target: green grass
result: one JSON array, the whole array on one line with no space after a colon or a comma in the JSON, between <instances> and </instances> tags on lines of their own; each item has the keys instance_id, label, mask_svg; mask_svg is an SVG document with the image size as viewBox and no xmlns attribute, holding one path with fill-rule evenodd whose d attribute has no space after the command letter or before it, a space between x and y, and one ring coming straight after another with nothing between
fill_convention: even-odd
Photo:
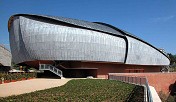
<instances>
[{"instance_id":1,"label":"green grass","mask_svg":"<svg viewBox=\"0 0 176 102\"><path fill-rule=\"evenodd\" d=\"M57 101L62 102L123 102L127 100L135 87L135 85L123 83L118 81L110 80L92 79L79 79L77 80L72 80L70 81L66 84L62 86L44 90L38 91L37 91L30 93L14 96L4 97L6 98L0 98L0 102L59 102Z\"/></svg>"}]
</instances>

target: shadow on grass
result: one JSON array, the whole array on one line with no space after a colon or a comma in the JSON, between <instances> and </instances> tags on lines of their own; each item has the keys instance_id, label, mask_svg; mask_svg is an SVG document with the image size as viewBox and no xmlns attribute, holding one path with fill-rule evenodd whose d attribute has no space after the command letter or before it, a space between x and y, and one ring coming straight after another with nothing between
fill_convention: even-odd
<instances>
[{"instance_id":1,"label":"shadow on grass","mask_svg":"<svg viewBox=\"0 0 176 102\"><path fill-rule=\"evenodd\" d=\"M136 85L128 99L127 98L126 102L144 102L144 88L145 87Z\"/></svg>"}]
</instances>

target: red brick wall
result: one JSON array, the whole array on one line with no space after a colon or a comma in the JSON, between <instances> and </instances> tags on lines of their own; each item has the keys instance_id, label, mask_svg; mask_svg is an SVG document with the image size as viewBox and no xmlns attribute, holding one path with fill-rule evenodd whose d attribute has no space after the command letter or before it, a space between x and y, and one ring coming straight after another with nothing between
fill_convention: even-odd
<instances>
[{"instance_id":1,"label":"red brick wall","mask_svg":"<svg viewBox=\"0 0 176 102\"><path fill-rule=\"evenodd\" d=\"M38 60L34 60L36 61L31 61L23 62L26 64L30 66L35 68L39 68L39 64L53 64L54 62L50 60L44 60L40 61Z\"/></svg>"},{"instance_id":2,"label":"red brick wall","mask_svg":"<svg viewBox=\"0 0 176 102\"><path fill-rule=\"evenodd\" d=\"M103 63L83 62L75 63L74 61L75 65L77 65L76 68L79 64L79 66L85 68L83 67L88 68L98 68L97 71L97 78L103 78L107 79L108 77L108 73L125 73L126 71L126 69L143 69L145 73L146 72L160 72L161 67L159 66L152 66L136 65L129 65L117 63Z\"/></svg>"},{"instance_id":3,"label":"red brick wall","mask_svg":"<svg viewBox=\"0 0 176 102\"><path fill-rule=\"evenodd\" d=\"M144 76L148 79L149 85L155 87L155 89L157 92L162 91L166 94L168 94L170 91L169 86L170 88L170 85L175 83L176 81L176 73L120 73L122 74L117 74L115 75L120 75L135 76Z\"/></svg>"},{"instance_id":4,"label":"red brick wall","mask_svg":"<svg viewBox=\"0 0 176 102\"><path fill-rule=\"evenodd\" d=\"M123 67L122 64L118 64L106 63L96 63L86 62L82 62L81 65L81 67L85 68L83 67L90 68L98 68L97 71L97 78L103 78L108 79L108 73L123 73L124 72L124 68L121 67Z\"/></svg>"}]
</instances>

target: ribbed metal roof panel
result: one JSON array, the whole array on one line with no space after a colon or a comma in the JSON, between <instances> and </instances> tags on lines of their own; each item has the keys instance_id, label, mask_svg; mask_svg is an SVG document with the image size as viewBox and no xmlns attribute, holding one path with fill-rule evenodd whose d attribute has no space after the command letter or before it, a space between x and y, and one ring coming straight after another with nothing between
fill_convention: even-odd
<instances>
[{"instance_id":1,"label":"ribbed metal roof panel","mask_svg":"<svg viewBox=\"0 0 176 102\"><path fill-rule=\"evenodd\" d=\"M42 15L28 14L17 14L12 16L31 16L35 17L35 16L48 18L51 19L66 23L77 26L85 28L99 31L113 34L121 36L125 36L118 31L110 27L100 24L95 23L82 20L72 19L73 18L58 17L54 16Z\"/></svg>"},{"instance_id":2,"label":"ribbed metal roof panel","mask_svg":"<svg viewBox=\"0 0 176 102\"><path fill-rule=\"evenodd\" d=\"M123 36L121 33L116 30L113 29L107 26L99 24L86 21L74 19L62 17L51 16L47 16L41 15L41 16L57 20L63 22L71 24L78 26L84 27L87 28L96 30L105 32L114 34Z\"/></svg>"}]
</instances>

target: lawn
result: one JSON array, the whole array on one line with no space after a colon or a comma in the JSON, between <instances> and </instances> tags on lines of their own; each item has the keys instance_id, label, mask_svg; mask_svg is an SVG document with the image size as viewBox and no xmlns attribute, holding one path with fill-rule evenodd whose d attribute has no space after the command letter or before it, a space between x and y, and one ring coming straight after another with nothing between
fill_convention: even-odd
<instances>
[{"instance_id":1,"label":"lawn","mask_svg":"<svg viewBox=\"0 0 176 102\"><path fill-rule=\"evenodd\" d=\"M72 80L70 81L66 84L62 86L44 90L38 91L37 91L30 93L14 96L4 97L6 98L0 98L0 102L59 102L57 101L62 102L123 102L128 100L129 98L129 96L133 96L131 94L135 88L136 86L131 84L123 83L118 81L112 80L94 79L79 79L75 80Z\"/></svg>"}]
</instances>

